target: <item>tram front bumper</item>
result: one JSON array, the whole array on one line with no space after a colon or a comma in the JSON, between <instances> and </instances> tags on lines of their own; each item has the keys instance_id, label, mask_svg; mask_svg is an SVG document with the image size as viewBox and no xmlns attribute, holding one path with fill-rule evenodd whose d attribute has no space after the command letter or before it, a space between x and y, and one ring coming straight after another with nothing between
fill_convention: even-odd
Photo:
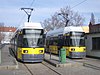
<instances>
[{"instance_id":1,"label":"tram front bumper","mask_svg":"<svg viewBox=\"0 0 100 75\"><path fill-rule=\"evenodd\" d=\"M44 58L44 54L22 54L22 62L42 62Z\"/></svg>"},{"instance_id":2,"label":"tram front bumper","mask_svg":"<svg viewBox=\"0 0 100 75\"><path fill-rule=\"evenodd\" d=\"M69 55L70 58L82 58L86 57L86 52L70 52Z\"/></svg>"}]
</instances>

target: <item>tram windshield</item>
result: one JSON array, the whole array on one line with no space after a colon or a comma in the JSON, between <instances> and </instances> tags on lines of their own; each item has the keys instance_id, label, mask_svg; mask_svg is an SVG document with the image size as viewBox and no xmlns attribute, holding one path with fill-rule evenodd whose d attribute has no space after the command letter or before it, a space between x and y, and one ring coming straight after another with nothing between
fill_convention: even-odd
<instances>
[{"instance_id":1,"label":"tram windshield","mask_svg":"<svg viewBox=\"0 0 100 75\"><path fill-rule=\"evenodd\" d=\"M26 47L38 47L43 46L44 41L43 40L43 29L27 29L23 30L23 35L24 33L23 40L23 46Z\"/></svg>"},{"instance_id":2,"label":"tram windshield","mask_svg":"<svg viewBox=\"0 0 100 75\"><path fill-rule=\"evenodd\" d=\"M85 46L84 33L83 32L79 33L80 32L76 32L72 33L72 36L70 38L70 46Z\"/></svg>"},{"instance_id":3,"label":"tram windshield","mask_svg":"<svg viewBox=\"0 0 100 75\"><path fill-rule=\"evenodd\" d=\"M85 44L84 37L71 37L70 42L70 46L85 46Z\"/></svg>"}]
</instances>

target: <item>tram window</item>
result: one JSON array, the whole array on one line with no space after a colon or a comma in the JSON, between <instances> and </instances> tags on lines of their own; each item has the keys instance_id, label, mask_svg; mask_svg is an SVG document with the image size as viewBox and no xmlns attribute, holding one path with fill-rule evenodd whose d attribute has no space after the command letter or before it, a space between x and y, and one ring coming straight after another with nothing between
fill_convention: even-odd
<instances>
[{"instance_id":1,"label":"tram window","mask_svg":"<svg viewBox=\"0 0 100 75\"><path fill-rule=\"evenodd\" d=\"M17 38L15 38L13 42L13 44L17 45Z\"/></svg>"},{"instance_id":2,"label":"tram window","mask_svg":"<svg viewBox=\"0 0 100 75\"><path fill-rule=\"evenodd\" d=\"M58 39L58 46L63 46L64 42L64 40L62 39Z\"/></svg>"},{"instance_id":3,"label":"tram window","mask_svg":"<svg viewBox=\"0 0 100 75\"><path fill-rule=\"evenodd\" d=\"M19 35L18 38L18 44L16 44L20 47L22 47L22 35Z\"/></svg>"},{"instance_id":4,"label":"tram window","mask_svg":"<svg viewBox=\"0 0 100 75\"><path fill-rule=\"evenodd\" d=\"M67 37L65 38L64 39L64 44L65 46L69 46L70 44L69 38Z\"/></svg>"},{"instance_id":5,"label":"tram window","mask_svg":"<svg viewBox=\"0 0 100 75\"><path fill-rule=\"evenodd\" d=\"M49 43L51 45L53 45L53 40L50 40Z\"/></svg>"},{"instance_id":6,"label":"tram window","mask_svg":"<svg viewBox=\"0 0 100 75\"><path fill-rule=\"evenodd\" d=\"M49 40L46 40L46 45L49 45Z\"/></svg>"},{"instance_id":7,"label":"tram window","mask_svg":"<svg viewBox=\"0 0 100 75\"><path fill-rule=\"evenodd\" d=\"M45 39L42 38L38 39L38 44L37 42L38 46L43 46L44 44L44 40Z\"/></svg>"},{"instance_id":8,"label":"tram window","mask_svg":"<svg viewBox=\"0 0 100 75\"><path fill-rule=\"evenodd\" d=\"M57 43L57 40L53 40L53 45L57 45L58 41Z\"/></svg>"},{"instance_id":9,"label":"tram window","mask_svg":"<svg viewBox=\"0 0 100 75\"><path fill-rule=\"evenodd\" d=\"M23 38L23 46L27 47L28 46L28 42L26 38Z\"/></svg>"},{"instance_id":10,"label":"tram window","mask_svg":"<svg viewBox=\"0 0 100 75\"><path fill-rule=\"evenodd\" d=\"M77 37L76 35L75 37L71 37L70 40L70 45L73 46L84 46L85 44L84 37L78 37L80 36Z\"/></svg>"},{"instance_id":11,"label":"tram window","mask_svg":"<svg viewBox=\"0 0 100 75\"><path fill-rule=\"evenodd\" d=\"M100 50L100 37L93 37L92 40L92 49L95 50Z\"/></svg>"},{"instance_id":12,"label":"tram window","mask_svg":"<svg viewBox=\"0 0 100 75\"><path fill-rule=\"evenodd\" d=\"M49 47L49 40L46 40L46 45L48 49Z\"/></svg>"}]
</instances>

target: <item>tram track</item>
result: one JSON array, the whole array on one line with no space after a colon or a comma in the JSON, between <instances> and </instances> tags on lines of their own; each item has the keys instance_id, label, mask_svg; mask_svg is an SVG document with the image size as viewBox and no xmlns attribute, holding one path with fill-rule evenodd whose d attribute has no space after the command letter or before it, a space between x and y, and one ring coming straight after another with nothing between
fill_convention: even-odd
<instances>
[{"instance_id":1,"label":"tram track","mask_svg":"<svg viewBox=\"0 0 100 75\"><path fill-rule=\"evenodd\" d=\"M59 75L60 75L62 74L52 68L45 64L45 62L42 62L43 65L47 67L51 70L58 74Z\"/></svg>"},{"instance_id":2,"label":"tram track","mask_svg":"<svg viewBox=\"0 0 100 75\"><path fill-rule=\"evenodd\" d=\"M100 66L98 66L100 63L99 62L100 60L99 59L91 58L85 57L87 58L81 59L76 59L78 60L74 59L76 60L73 59L73 61L81 63L83 63L83 66L86 67L91 68L96 70L100 70Z\"/></svg>"},{"instance_id":3,"label":"tram track","mask_svg":"<svg viewBox=\"0 0 100 75\"><path fill-rule=\"evenodd\" d=\"M34 75L31 71L27 66L27 65L24 64L24 65L30 74L30 75Z\"/></svg>"},{"instance_id":4,"label":"tram track","mask_svg":"<svg viewBox=\"0 0 100 75\"><path fill-rule=\"evenodd\" d=\"M49 66L48 65L44 60L42 63L23 63L23 64L26 68L30 74L31 75L61 75L61 73L60 73L51 67Z\"/></svg>"}]
</instances>

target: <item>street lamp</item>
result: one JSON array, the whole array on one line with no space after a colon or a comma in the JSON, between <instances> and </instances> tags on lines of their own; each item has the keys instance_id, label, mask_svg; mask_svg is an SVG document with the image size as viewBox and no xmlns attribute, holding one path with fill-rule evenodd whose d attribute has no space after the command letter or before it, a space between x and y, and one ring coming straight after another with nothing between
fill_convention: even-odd
<instances>
[{"instance_id":1,"label":"street lamp","mask_svg":"<svg viewBox=\"0 0 100 75\"><path fill-rule=\"evenodd\" d=\"M66 23L65 28L67 26L69 21L68 16L68 14L66 13L58 13L58 15L60 15L65 19Z\"/></svg>"}]
</instances>

